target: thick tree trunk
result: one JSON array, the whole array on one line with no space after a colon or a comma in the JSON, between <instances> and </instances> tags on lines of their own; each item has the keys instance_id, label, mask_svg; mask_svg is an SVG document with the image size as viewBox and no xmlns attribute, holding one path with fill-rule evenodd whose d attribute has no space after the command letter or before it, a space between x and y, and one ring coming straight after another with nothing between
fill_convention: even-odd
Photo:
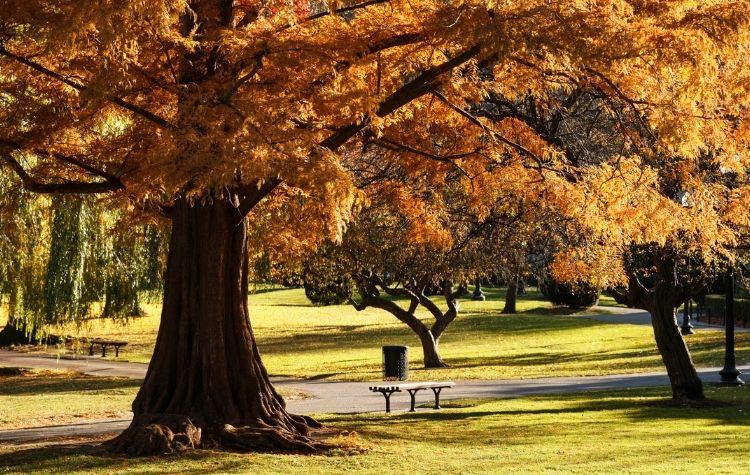
<instances>
[{"instance_id":1,"label":"thick tree trunk","mask_svg":"<svg viewBox=\"0 0 750 475\"><path fill-rule=\"evenodd\" d=\"M702 382L697 373L689 351L677 324L675 308L670 299L666 298L659 298L658 293L652 296L654 300L648 309L651 314L653 328L657 346L667 370L670 379L674 400L682 402L696 401L705 399Z\"/></svg>"},{"instance_id":2,"label":"thick tree trunk","mask_svg":"<svg viewBox=\"0 0 750 475\"><path fill-rule=\"evenodd\" d=\"M210 202L190 204L187 200L179 200L174 208L161 323L155 349L143 384L133 404L134 419L128 429L107 444L113 452L136 456L169 453L197 447L247 451L258 450L280 450L302 452L314 452L325 447L308 437L310 428L319 426L311 418L288 414L282 397L273 389L259 354L249 320L247 304L247 221L238 214L236 199L215 198Z\"/></svg>"},{"instance_id":3,"label":"thick tree trunk","mask_svg":"<svg viewBox=\"0 0 750 475\"><path fill-rule=\"evenodd\" d=\"M518 278L512 278L508 283L504 307L502 313L507 314L515 314L517 311L516 307L518 288Z\"/></svg>"},{"instance_id":4,"label":"thick tree trunk","mask_svg":"<svg viewBox=\"0 0 750 475\"><path fill-rule=\"evenodd\" d=\"M449 365L444 362L440 356L438 351L439 337L435 338L430 330L425 328L424 331L417 332L421 342L423 351L424 361L424 368L435 368L448 367Z\"/></svg>"}]
</instances>

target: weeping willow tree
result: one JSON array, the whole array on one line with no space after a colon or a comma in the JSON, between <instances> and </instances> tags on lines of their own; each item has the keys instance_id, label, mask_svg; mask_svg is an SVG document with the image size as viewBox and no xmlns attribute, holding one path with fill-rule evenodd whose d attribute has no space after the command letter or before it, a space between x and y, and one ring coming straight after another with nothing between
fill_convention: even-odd
<instances>
[{"instance_id":1,"label":"weeping willow tree","mask_svg":"<svg viewBox=\"0 0 750 475\"><path fill-rule=\"evenodd\" d=\"M0 346L56 340L45 332L48 326L73 322L79 323L96 316L123 320L142 314L139 297L142 292L161 288L161 271L164 242L161 229L153 225L134 225L123 222L120 215L108 211L92 197L68 195L51 200L19 191L18 187L6 190L8 182L0 178L0 293L8 313L7 325L0 333Z\"/></svg>"},{"instance_id":2,"label":"weeping willow tree","mask_svg":"<svg viewBox=\"0 0 750 475\"><path fill-rule=\"evenodd\" d=\"M41 314L45 323L59 323L71 320L79 320L88 314L95 295L83 291L86 285L85 278L85 267L92 241L95 239L90 206L80 197L66 196L59 199L54 203L49 252L43 283L42 301L29 301L28 306L34 309L36 314ZM35 308L38 304L42 308Z\"/></svg>"},{"instance_id":3,"label":"weeping willow tree","mask_svg":"<svg viewBox=\"0 0 750 475\"><path fill-rule=\"evenodd\" d=\"M108 246L106 254L107 262L101 268L105 269L106 274L104 282L104 306L102 316L110 318L124 318L144 315L140 303L140 296L146 291L152 296L157 295L162 286L163 258L165 251L163 233L155 224L136 228L135 232L122 229L114 233L114 237L104 242Z\"/></svg>"},{"instance_id":4,"label":"weeping willow tree","mask_svg":"<svg viewBox=\"0 0 750 475\"><path fill-rule=\"evenodd\" d=\"M30 302L40 302L42 298L41 278L46 264L49 238L49 230L45 220L50 204L48 198L33 195L12 185L12 181L0 173L0 304L4 304L7 312L7 320L5 328L0 333L0 346L16 343L26 343L38 340L37 329L32 317L35 313L31 308Z\"/></svg>"}]
</instances>

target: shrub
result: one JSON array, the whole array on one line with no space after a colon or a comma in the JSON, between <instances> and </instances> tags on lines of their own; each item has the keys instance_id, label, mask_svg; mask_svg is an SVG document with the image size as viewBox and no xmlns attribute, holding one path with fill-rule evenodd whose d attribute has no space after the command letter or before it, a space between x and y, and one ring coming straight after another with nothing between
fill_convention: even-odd
<instances>
[{"instance_id":1,"label":"shrub","mask_svg":"<svg viewBox=\"0 0 750 475\"><path fill-rule=\"evenodd\" d=\"M568 307L574 309L585 309L597 304L599 297L599 290L586 283L568 284L561 283L554 281L549 277L539 284L541 292L555 305Z\"/></svg>"}]
</instances>

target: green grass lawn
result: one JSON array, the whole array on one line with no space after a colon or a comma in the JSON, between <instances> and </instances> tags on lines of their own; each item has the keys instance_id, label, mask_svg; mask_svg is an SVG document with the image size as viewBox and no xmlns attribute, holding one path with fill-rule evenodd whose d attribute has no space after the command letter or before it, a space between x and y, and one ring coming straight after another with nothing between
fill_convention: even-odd
<instances>
[{"instance_id":1,"label":"green grass lawn","mask_svg":"<svg viewBox=\"0 0 750 475\"><path fill-rule=\"evenodd\" d=\"M32 370L0 367L0 430L78 423L92 420L131 417L130 408L142 381L134 379L90 376L71 371ZM293 388L280 387L276 389L288 400L304 398L310 396Z\"/></svg>"},{"instance_id":2,"label":"green grass lawn","mask_svg":"<svg viewBox=\"0 0 750 475\"><path fill-rule=\"evenodd\" d=\"M748 473L750 469L747 447L750 430L750 387L734 389L708 388L708 395L732 403L728 407L693 409L665 407L659 403L669 391L665 388L451 403L441 411L422 410L415 413L340 415L323 415L318 417L326 426L344 434L333 440L347 446L362 449L317 456L221 453L210 451L195 451L179 457L127 459L102 455L93 443L73 443L55 446L0 446L0 473L293 473L326 473L348 471L363 473L488 473L572 472L583 473Z\"/></svg>"},{"instance_id":3,"label":"green grass lawn","mask_svg":"<svg viewBox=\"0 0 750 475\"><path fill-rule=\"evenodd\" d=\"M125 378L103 378L88 376L73 372L36 370L19 370L15 368L0 368L0 430L28 427L74 423L85 420L128 417L131 404L142 381Z\"/></svg>"},{"instance_id":4,"label":"green grass lawn","mask_svg":"<svg viewBox=\"0 0 750 475\"><path fill-rule=\"evenodd\" d=\"M436 370L420 370L422 354L418 339L402 324L386 312L375 309L358 312L348 305L328 307L312 306L299 289L284 289L255 294L250 297L251 316L265 364L273 375L340 380L369 380L379 378L381 361L380 346L387 344L405 344L411 346L411 378L416 380L441 379L484 379L595 375L662 370L663 366L656 349L650 326L602 323L553 308L536 293L529 293L519 300L520 315L502 315L502 289L486 289L488 300L484 302L463 301L461 305L461 313L441 339L440 352L452 368ZM131 320L127 325L99 319L91 320L79 328L68 327L51 331L82 336L123 339L129 341L121 359L142 362L150 360L158 324L159 305L146 304L147 316ZM723 333L714 331L701 331L687 338L696 362L699 366L720 365L723 353ZM750 333L737 333L738 360L740 364L750 363ZM51 347L50 352L62 351ZM421 318L430 319L424 312Z\"/></svg>"}]
</instances>

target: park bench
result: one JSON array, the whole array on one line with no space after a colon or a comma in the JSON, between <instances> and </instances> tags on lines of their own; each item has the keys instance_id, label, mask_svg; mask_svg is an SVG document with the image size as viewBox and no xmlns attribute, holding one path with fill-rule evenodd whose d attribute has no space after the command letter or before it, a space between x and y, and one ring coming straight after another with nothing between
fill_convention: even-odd
<instances>
[{"instance_id":1,"label":"park bench","mask_svg":"<svg viewBox=\"0 0 750 475\"><path fill-rule=\"evenodd\" d=\"M106 357L106 349L109 345L115 348L116 355L114 356L119 357L119 348L125 346L129 343L122 341L111 340L103 339L90 339L86 341L89 345L89 354L91 357L94 353L94 345L100 345L102 352L102 357Z\"/></svg>"},{"instance_id":2,"label":"park bench","mask_svg":"<svg viewBox=\"0 0 750 475\"><path fill-rule=\"evenodd\" d=\"M415 412L416 394L419 390L432 389L435 398L434 409L440 409L440 394L443 389L452 387L456 384L453 382L420 382L418 383L402 383L378 385L369 387L370 391L382 393L385 398L386 408L386 412L390 413L390 398L393 393L405 391L409 392L411 403L410 412Z\"/></svg>"}]
</instances>

